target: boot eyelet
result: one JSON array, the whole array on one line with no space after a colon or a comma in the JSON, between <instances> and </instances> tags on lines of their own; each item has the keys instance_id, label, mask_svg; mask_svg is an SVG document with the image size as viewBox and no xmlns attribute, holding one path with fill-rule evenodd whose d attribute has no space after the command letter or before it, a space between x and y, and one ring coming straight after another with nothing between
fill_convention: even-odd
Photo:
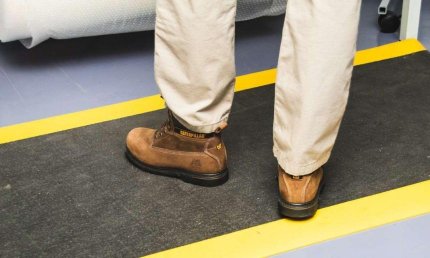
<instances>
[{"instance_id":1,"label":"boot eyelet","mask_svg":"<svg viewBox=\"0 0 430 258\"><path fill-rule=\"evenodd\" d=\"M303 179L303 176L296 176L292 175L291 178L295 180L299 180Z\"/></svg>"}]
</instances>

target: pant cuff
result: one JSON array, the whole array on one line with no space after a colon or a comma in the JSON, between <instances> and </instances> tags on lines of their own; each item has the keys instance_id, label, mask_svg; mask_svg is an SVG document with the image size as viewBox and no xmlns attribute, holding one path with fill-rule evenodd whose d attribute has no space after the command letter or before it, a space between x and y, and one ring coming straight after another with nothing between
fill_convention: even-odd
<instances>
[{"instance_id":1,"label":"pant cuff","mask_svg":"<svg viewBox=\"0 0 430 258\"><path fill-rule=\"evenodd\" d=\"M301 176L309 174L313 172L325 164L328 160L330 156L330 152L326 153L321 156L321 158L314 162L308 164L302 165L304 164L296 164L288 161L286 158L278 148L274 147L273 150L274 154L278 161L279 166L287 173L294 176Z\"/></svg>"},{"instance_id":2,"label":"pant cuff","mask_svg":"<svg viewBox=\"0 0 430 258\"><path fill-rule=\"evenodd\" d=\"M174 117L185 127L189 130L199 133L211 133L215 132L218 128L223 126L223 124L227 123L228 119L228 116L225 117L220 120L222 121L217 122L217 123L205 125L201 125L197 126L191 125L184 120L177 116L173 114Z\"/></svg>"}]
</instances>

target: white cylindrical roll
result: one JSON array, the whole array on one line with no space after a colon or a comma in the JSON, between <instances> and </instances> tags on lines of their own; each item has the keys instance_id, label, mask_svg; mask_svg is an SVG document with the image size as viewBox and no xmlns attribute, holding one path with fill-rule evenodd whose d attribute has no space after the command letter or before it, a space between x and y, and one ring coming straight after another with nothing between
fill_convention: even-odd
<instances>
[{"instance_id":1,"label":"white cylindrical roll","mask_svg":"<svg viewBox=\"0 0 430 258\"><path fill-rule=\"evenodd\" d=\"M28 27L27 22L27 17L26 0L0 0L0 40L4 42L19 40L31 37L31 33Z\"/></svg>"},{"instance_id":2,"label":"white cylindrical roll","mask_svg":"<svg viewBox=\"0 0 430 258\"><path fill-rule=\"evenodd\" d=\"M148 30L154 27L154 17L155 0L127 0L125 1L99 0L27 0L28 15L28 22L31 33L31 39L23 41L25 47L32 47L49 38L62 39L110 34L139 31Z\"/></svg>"},{"instance_id":3,"label":"white cylindrical roll","mask_svg":"<svg viewBox=\"0 0 430 258\"><path fill-rule=\"evenodd\" d=\"M141 31L154 29L155 19L155 0L0 0L0 41L6 42L20 39L26 47L30 48L50 38L61 39ZM237 15L237 20L244 20L266 15L274 15L281 14L285 9L286 0L239 0Z\"/></svg>"}]
</instances>

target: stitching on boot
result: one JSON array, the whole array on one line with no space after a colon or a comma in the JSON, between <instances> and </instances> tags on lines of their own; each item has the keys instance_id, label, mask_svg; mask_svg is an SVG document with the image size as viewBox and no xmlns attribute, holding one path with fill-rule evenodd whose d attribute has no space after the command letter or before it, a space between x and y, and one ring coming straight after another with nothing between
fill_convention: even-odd
<instances>
[{"instance_id":1,"label":"stitching on boot","mask_svg":"<svg viewBox=\"0 0 430 258\"><path fill-rule=\"evenodd\" d=\"M312 176L308 176L307 179L307 180L304 186L304 190L302 194L302 198L303 202L304 202L308 201L306 199L306 195L308 188L308 187L310 183L311 179Z\"/></svg>"},{"instance_id":2,"label":"stitching on boot","mask_svg":"<svg viewBox=\"0 0 430 258\"><path fill-rule=\"evenodd\" d=\"M204 153L205 153L212 158L217 162L218 168L220 171L222 168L221 163L218 157L217 157L208 151L208 149L209 141L207 141L204 148Z\"/></svg>"}]
</instances>

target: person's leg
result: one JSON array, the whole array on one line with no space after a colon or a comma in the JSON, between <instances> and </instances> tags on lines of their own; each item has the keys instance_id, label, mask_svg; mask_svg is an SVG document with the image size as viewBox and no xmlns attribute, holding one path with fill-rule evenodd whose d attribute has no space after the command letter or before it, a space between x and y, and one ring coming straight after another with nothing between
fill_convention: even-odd
<instances>
[{"instance_id":1,"label":"person's leg","mask_svg":"<svg viewBox=\"0 0 430 258\"><path fill-rule=\"evenodd\" d=\"M146 128L137 128L131 131L127 138L127 156L131 162L146 171L169 176L178 177L187 182L208 186L218 185L226 181L228 177L226 165L226 151L219 132L225 127L230 111L233 98L235 78L234 45L236 0L213 0L209 1L195 0L157 0L156 6L155 53L155 78L169 111L168 121L158 131Z\"/></svg>"},{"instance_id":2,"label":"person's leg","mask_svg":"<svg viewBox=\"0 0 430 258\"><path fill-rule=\"evenodd\" d=\"M286 216L312 216L316 209L317 201L322 179L322 171L321 166L326 163L330 156L346 106L353 67L360 12L361 0L342 1L334 0L288 0L277 73L275 100L274 131L274 153L279 163L280 212ZM313 207L302 205L303 211L296 211L300 205L290 206L288 204L301 204L313 201Z\"/></svg>"},{"instance_id":3,"label":"person's leg","mask_svg":"<svg viewBox=\"0 0 430 258\"><path fill-rule=\"evenodd\" d=\"M213 0L209 1L195 0L157 0L155 39L155 78L168 107L177 119L190 130L203 133L211 133L223 122L227 121L233 98L235 77L234 45L236 0Z\"/></svg>"}]
</instances>

